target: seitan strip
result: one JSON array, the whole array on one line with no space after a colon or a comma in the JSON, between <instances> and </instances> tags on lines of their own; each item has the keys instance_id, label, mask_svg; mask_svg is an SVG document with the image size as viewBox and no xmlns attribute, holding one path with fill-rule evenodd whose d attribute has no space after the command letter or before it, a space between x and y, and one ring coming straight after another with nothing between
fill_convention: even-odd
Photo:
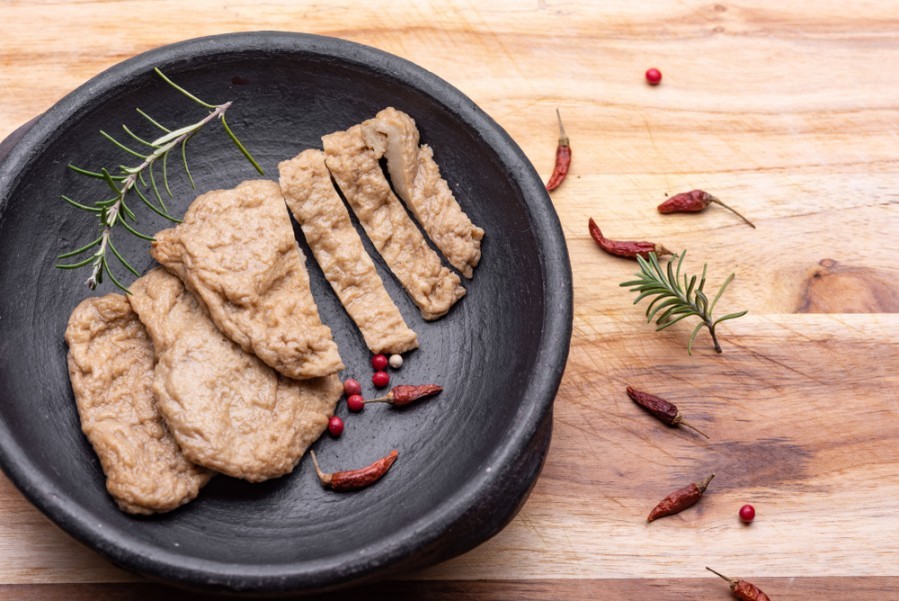
<instances>
[{"instance_id":1,"label":"seitan strip","mask_svg":"<svg viewBox=\"0 0 899 601\"><path fill-rule=\"evenodd\" d=\"M419 347L416 333L407 326L397 307L388 294L350 219L348 212L333 186L322 151L310 149L279 165L281 188L288 206L301 227L315 259L348 313L358 327L369 349L374 353L402 353Z\"/></svg>"},{"instance_id":2,"label":"seitan strip","mask_svg":"<svg viewBox=\"0 0 899 601\"><path fill-rule=\"evenodd\" d=\"M439 257L428 245L423 236L393 193L380 167L377 156L366 144L361 124L347 130L333 133L322 137L327 166L375 247L417 306L426 320L434 320L446 314L457 300L466 294L458 276L442 265Z\"/></svg>"},{"instance_id":3,"label":"seitan strip","mask_svg":"<svg viewBox=\"0 0 899 601\"><path fill-rule=\"evenodd\" d=\"M484 230L474 225L458 203L434 160L432 149L426 145L419 146L419 133L413 119L408 115L389 106L362 124L366 142L378 158L385 157L392 184L398 194L451 265L467 278L471 278L481 256L481 241L484 235Z\"/></svg>"},{"instance_id":4,"label":"seitan strip","mask_svg":"<svg viewBox=\"0 0 899 601\"><path fill-rule=\"evenodd\" d=\"M304 257L298 247L279 186L276 182L258 180L240 183L235 189L213 191L199 196L187 210L182 225L157 233L151 253L156 260L180 278L205 306L217 327L245 350L288 377L304 379L335 373L344 367L328 327L321 322L310 288Z\"/></svg>"},{"instance_id":5,"label":"seitan strip","mask_svg":"<svg viewBox=\"0 0 899 601\"><path fill-rule=\"evenodd\" d=\"M191 461L230 476L256 482L283 475L291 471L307 448L324 430L342 392L341 382L335 374L321 378L299 381L282 376L224 336L215 326L199 303L176 276L156 268L132 284L130 302L151 335L157 355L154 386L159 408L180 448Z\"/></svg>"},{"instance_id":6,"label":"seitan strip","mask_svg":"<svg viewBox=\"0 0 899 601\"><path fill-rule=\"evenodd\" d=\"M170 511L195 498L212 473L186 460L159 412L152 388L155 358L152 341L125 297L117 293L83 300L71 314L65 334L68 347L68 368L83 432L94 448L106 477L107 489L122 510L136 515Z\"/></svg>"}]
</instances>

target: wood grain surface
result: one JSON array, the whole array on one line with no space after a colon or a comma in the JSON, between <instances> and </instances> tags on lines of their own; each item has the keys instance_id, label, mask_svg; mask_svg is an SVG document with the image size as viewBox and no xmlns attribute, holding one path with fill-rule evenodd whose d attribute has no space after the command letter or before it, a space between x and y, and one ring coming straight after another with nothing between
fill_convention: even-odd
<instances>
[{"instance_id":1,"label":"wood grain surface","mask_svg":"<svg viewBox=\"0 0 899 601\"><path fill-rule=\"evenodd\" d=\"M571 355L556 403L553 443L542 475L521 513L502 533L466 555L422 572L332 598L461 599L729 599L727 585L703 570L705 565L754 581L774 599L882 600L899 598L899 245L899 4L895 1L662 1L405 2L21 1L0 0L0 139L100 71L145 50L195 36L236 31L272 29L332 35L378 47L428 68L466 93L510 133L545 178L551 170L557 134L554 109L561 109L575 155L569 179L552 196L569 245L574 275L575 316ZM0 599L194 599L120 571L59 532L0 475ZM722 355L700 334L692 357L684 350L690 327L682 323L656 335L620 283L636 270L635 263L601 254L587 235L586 221L592 215L610 238L658 240L673 249L690 249L684 266L695 272L707 261L712 286L737 273L718 311L749 309L749 315L721 326ZM623 392L628 384L667 396L711 439L661 426L636 408ZM668 195L693 188L707 189L756 221L755 231L719 207L694 215L659 215L654 207ZM666 493L712 472L718 474L702 502L690 511L646 525L647 511ZM749 501L759 512L751 527L739 523L736 510ZM659 87L646 86L642 73L654 65L665 75Z\"/></svg>"}]
</instances>

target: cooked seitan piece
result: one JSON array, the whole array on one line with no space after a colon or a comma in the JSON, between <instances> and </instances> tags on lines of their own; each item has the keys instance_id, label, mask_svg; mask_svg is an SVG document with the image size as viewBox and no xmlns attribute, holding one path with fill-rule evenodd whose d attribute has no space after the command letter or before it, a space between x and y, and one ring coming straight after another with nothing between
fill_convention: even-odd
<instances>
[{"instance_id":1,"label":"cooked seitan piece","mask_svg":"<svg viewBox=\"0 0 899 601\"><path fill-rule=\"evenodd\" d=\"M481 256L480 248L484 230L474 225L458 203L434 160L432 149L426 145L419 146L419 134L414 121L410 116L389 106L362 124L365 139L377 158L386 157L389 174L395 190L451 265L467 278L471 278Z\"/></svg>"},{"instance_id":2,"label":"cooked seitan piece","mask_svg":"<svg viewBox=\"0 0 899 601\"><path fill-rule=\"evenodd\" d=\"M459 276L442 265L439 256L430 248L422 235L390 188L378 162L378 158L365 141L361 124L323 137L326 164L373 244L417 306L426 320L434 320L446 314L457 300L466 295Z\"/></svg>"},{"instance_id":3,"label":"cooked seitan piece","mask_svg":"<svg viewBox=\"0 0 899 601\"><path fill-rule=\"evenodd\" d=\"M297 379L306 379L335 373L344 367L328 327L321 322L310 288L304 257L298 247L279 186L276 182L257 180L240 183L235 189L213 191L200 196L192 203L180 226L157 233L151 252L152 256L170 271L176 274L203 304L217 327L246 351L252 353L282 374Z\"/></svg>"},{"instance_id":4,"label":"cooked seitan piece","mask_svg":"<svg viewBox=\"0 0 899 601\"><path fill-rule=\"evenodd\" d=\"M65 334L68 347L68 369L83 432L94 448L106 477L107 489L122 510L136 515L170 511L193 499L213 474L187 460L172 436L159 412L152 388L155 358L153 343L125 297L118 293L89 298L80 303L71 314Z\"/></svg>"},{"instance_id":5,"label":"cooked seitan piece","mask_svg":"<svg viewBox=\"0 0 899 601\"><path fill-rule=\"evenodd\" d=\"M157 355L154 386L160 411L184 453L191 461L230 476L251 481L260 481L290 473L305 451L323 432L342 392L341 381L334 374L321 378L299 381L282 376L251 354L245 352L217 329L199 303L177 277L161 269L154 269L133 283L129 300L153 339Z\"/></svg>"},{"instance_id":6,"label":"cooked seitan piece","mask_svg":"<svg viewBox=\"0 0 899 601\"><path fill-rule=\"evenodd\" d=\"M348 212L333 185L321 150L308 149L290 160L279 163L280 183L287 205L301 226L305 237L318 264L345 308L358 327L369 349L374 353L402 353L419 347L416 333L407 326L397 307L388 294L350 219Z\"/></svg>"}]
</instances>

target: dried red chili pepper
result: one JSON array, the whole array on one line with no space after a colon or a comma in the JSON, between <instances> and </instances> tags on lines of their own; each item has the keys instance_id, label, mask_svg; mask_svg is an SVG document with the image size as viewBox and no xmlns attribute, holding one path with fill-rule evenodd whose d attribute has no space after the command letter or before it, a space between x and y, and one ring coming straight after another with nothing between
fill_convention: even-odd
<instances>
[{"instance_id":1,"label":"dried red chili pepper","mask_svg":"<svg viewBox=\"0 0 899 601\"><path fill-rule=\"evenodd\" d=\"M556 109L560 133L557 149L554 169L546 186L547 191L551 191L559 187L565 178L569 170L572 156L569 140L565 132L558 109Z\"/></svg>"},{"instance_id":2,"label":"dried red chili pepper","mask_svg":"<svg viewBox=\"0 0 899 601\"><path fill-rule=\"evenodd\" d=\"M364 401L366 403L386 402L396 406L401 406L409 404L417 400L437 394L444 389L438 385L429 384L425 385L399 385L392 388L386 396Z\"/></svg>"},{"instance_id":3,"label":"dried red chili pepper","mask_svg":"<svg viewBox=\"0 0 899 601\"><path fill-rule=\"evenodd\" d=\"M647 518L647 522L651 522L659 518L675 514L688 508L699 501L715 474L711 474L710 476L700 483L693 483L678 490L673 492L667 496L654 507Z\"/></svg>"},{"instance_id":4,"label":"dried red chili pepper","mask_svg":"<svg viewBox=\"0 0 899 601\"><path fill-rule=\"evenodd\" d=\"M693 190L691 191L677 194L669 198L657 207L659 212L664 214L680 212L697 212L702 211L707 208L710 204L717 204L731 211L752 227L756 227L753 223L734 209L710 194L701 190Z\"/></svg>"},{"instance_id":5,"label":"dried red chili pepper","mask_svg":"<svg viewBox=\"0 0 899 601\"><path fill-rule=\"evenodd\" d=\"M729 582L731 590L735 597L741 601L771 601L769 596L768 596L756 586L742 579L731 579L708 567L705 568L725 580Z\"/></svg>"},{"instance_id":6,"label":"dried red chili pepper","mask_svg":"<svg viewBox=\"0 0 899 601\"><path fill-rule=\"evenodd\" d=\"M662 422L670 426L675 427L682 425L687 427L695 431L705 437L710 438L706 434L683 419L683 415L677 407L677 406L662 398L652 394L636 390L629 386L626 389L627 393L632 400Z\"/></svg>"},{"instance_id":7,"label":"dried red chili pepper","mask_svg":"<svg viewBox=\"0 0 899 601\"><path fill-rule=\"evenodd\" d=\"M387 456L376 461L368 466L353 470L330 473L324 473L320 468L314 451L310 450L310 454L312 458L315 471L323 486L329 487L336 491L347 491L360 489L368 486L379 480L389 469L398 457L398 453L395 449Z\"/></svg>"},{"instance_id":8,"label":"dried red chili pepper","mask_svg":"<svg viewBox=\"0 0 899 601\"><path fill-rule=\"evenodd\" d=\"M629 258L634 258L640 256L647 260L650 252L655 252L657 256L672 255L673 253L660 244L642 241L615 241L605 238L593 219L589 218L589 229L591 236L599 247L611 254L618 256Z\"/></svg>"}]
</instances>

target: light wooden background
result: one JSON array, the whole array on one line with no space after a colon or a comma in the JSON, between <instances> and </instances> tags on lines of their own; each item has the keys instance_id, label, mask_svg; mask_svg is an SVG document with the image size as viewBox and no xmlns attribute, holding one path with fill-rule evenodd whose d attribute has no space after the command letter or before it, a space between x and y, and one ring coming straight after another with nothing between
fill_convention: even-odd
<instances>
[{"instance_id":1,"label":"light wooden background","mask_svg":"<svg viewBox=\"0 0 899 601\"><path fill-rule=\"evenodd\" d=\"M574 271L575 317L571 356L556 404L554 438L543 474L522 512L506 530L476 550L443 565L339 598L458 599L729 599L726 585L704 571L705 565L755 581L774 599L899 600L899 211L899 1L783 1L421 1L417 2L23 1L0 0L0 139L101 70L144 50L204 34L271 29L327 34L379 47L427 68L462 90L507 129L544 177L550 173L556 140L555 107L562 111L575 155L569 180L552 195L568 241ZM0 475L0 599L176 599L182 596L119 571L54 528ZM687 267L697 272L707 260L713 285L735 270L737 277L721 304L721 311L749 308L750 314L721 328L724 354L716 357L701 334L692 358L684 352L688 325L655 335L619 284L635 270L634 263L601 254L586 234L591 215L610 237L657 240L674 249L689 248ZM629 383L675 400L711 440L661 427L633 406L622 390ZM720 208L698 215L658 215L654 208L666 194L703 187L755 219L755 231ZM647 526L644 517L659 497L713 470L718 474L701 506ZM737 509L753 502L759 515L749 528L737 522ZM654 65L665 75L657 89L645 85L642 72Z\"/></svg>"}]
</instances>

